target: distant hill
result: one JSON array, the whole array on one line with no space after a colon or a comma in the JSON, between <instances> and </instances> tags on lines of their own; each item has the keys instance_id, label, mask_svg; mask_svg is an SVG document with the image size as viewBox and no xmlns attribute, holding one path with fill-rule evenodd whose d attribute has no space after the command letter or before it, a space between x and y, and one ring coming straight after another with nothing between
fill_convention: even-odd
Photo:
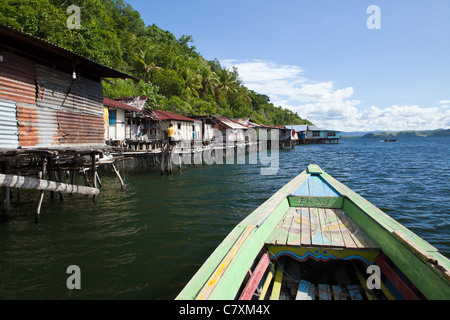
<instances>
[{"instance_id":1,"label":"distant hill","mask_svg":"<svg viewBox=\"0 0 450 320\"><path fill-rule=\"evenodd\" d=\"M362 135L361 138L367 138L388 139L394 139L416 137L441 137L450 136L450 129L445 130L443 129L437 129L437 130L411 131L388 132L388 131L375 133L373 132Z\"/></svg>"}]
</instances>

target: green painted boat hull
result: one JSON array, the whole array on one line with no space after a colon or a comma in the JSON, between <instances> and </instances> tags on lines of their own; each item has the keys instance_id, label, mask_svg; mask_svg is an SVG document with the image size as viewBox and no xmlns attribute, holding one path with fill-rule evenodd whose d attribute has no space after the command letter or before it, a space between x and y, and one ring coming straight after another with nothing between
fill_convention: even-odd
<instances>
[{"instance_id":1,"label":"green painted boat hull","mask_svg":"<svg viewBox=\"0 0 450 320\"><path fill-rule=\"evenodd\" d=\"M232 230L201 267L175 299L182 300L189 300L198 299L201 291L210 286L211 292L207 294L207 299L229 300L236 299L243 282L249 270L269 237L289 208L302 206L322 208L338 208L343 210L347 216L379 246L381 250L420 292L425 299L450 299L450 282L449 277L450 261L435 248L393 219L368 201L323 171L316 165L310 165L306 170L292 180L250 214ZM307 181L315 180L323 181L323 187L316 192L314 184L309 184L308 195L298 194ZM240 237L244 232L249 233L244 240Z\"/></svg>"}]
</instances>

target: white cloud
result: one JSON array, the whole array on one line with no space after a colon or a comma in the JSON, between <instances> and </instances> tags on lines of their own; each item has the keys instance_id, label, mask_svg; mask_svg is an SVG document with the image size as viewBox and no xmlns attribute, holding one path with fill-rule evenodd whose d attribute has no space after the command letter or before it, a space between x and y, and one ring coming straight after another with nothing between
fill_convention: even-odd
<instances>
[{"instance_id":1,"label":"white cloud","mask_svg":"<svg viewBox=\"0 0 450 320\"><path fill-rule=\"evenodd\" d=\"M271 62L260 60L222 60L221 64L226 68L236 66L245 86L259 93L268 95L274 105L290 109L320 127L344 131L399 130L420 130L450 127L450 100L441 100L437 106L427 108L416 105L407 105L401 106L395 105L382 109L375 106L363 109L359 100L352 99L354 92L354 87L335 88L333 82L314 82L304 76L305 70L298 66L288 65L281 65Z\"/></svg>"}]
</instances>

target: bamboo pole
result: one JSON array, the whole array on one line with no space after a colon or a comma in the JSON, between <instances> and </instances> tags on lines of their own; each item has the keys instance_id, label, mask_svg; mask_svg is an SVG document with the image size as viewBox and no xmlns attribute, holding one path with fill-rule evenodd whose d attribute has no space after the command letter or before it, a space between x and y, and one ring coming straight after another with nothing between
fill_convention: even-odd
<instances>
[{"instance_id":1,"label":"bamboo pole","mask_svg":"<svg viewBox=\"0 0 450 320\"><path fill-rule=\"evenodd\" d=\"M90 195L97 195L100 191L99 189L95 188L74 185L39 179L7 174L0 174L0 186L5 187L9 187L29 189L34 189L48 191L68 193L72 193Z\"/></svg>"}]
</instances>

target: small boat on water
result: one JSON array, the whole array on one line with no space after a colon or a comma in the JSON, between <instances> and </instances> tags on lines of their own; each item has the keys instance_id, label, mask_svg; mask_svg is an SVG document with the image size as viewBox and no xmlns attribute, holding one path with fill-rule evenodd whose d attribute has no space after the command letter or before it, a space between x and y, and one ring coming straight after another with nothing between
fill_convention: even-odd
<instances>
[{"instance_id":1,"label":"small boat on water","mask_svg":"<svg viewBox=\"0 0 450 320\"><path fill-rule=\"evenodd\" d=\"M318 165L309 165L307 169L283 187L235 227L215 250L175 299L182 300L235 300L343 300L450 299L450 261L434 247L376 207L368 201L326 173Z\"/></svg>"},{"instance_id":2,"label":"small boat on water","mask_svg":"<svg viewBox=\"0 0 450 320\"><path fill-rule=\"evenodd\" d=\"M395 142L398 140L396 139L384 139L384 142Z\"/></svg>"}]
</instances>

